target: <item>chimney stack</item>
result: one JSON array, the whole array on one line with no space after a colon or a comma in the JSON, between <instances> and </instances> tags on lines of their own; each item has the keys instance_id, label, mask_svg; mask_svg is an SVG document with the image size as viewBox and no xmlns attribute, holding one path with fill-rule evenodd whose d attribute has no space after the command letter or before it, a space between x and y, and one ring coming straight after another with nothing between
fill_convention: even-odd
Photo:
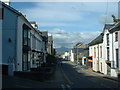
<instances>
[{"instance_id":1,"label":"chimney stack","mask_svg":"<svg viewBox=\"0 0 120 90\"><path fill-rule=\"evenodd\" d=\"M10 0L0 0L0 1L6 3L4 4L10 5Z\"/></svg>"},{"instance_id":2,"label":"chimney stack","mask_svg":"<svg viewBox=\"0 0 120 90\"><path fill-rule=\"evenodd\" d=\"M33 28L38 29L38 26L36 22L34 21L32 21L30 22L33 27Z\"/></svg>"}]
</instances>

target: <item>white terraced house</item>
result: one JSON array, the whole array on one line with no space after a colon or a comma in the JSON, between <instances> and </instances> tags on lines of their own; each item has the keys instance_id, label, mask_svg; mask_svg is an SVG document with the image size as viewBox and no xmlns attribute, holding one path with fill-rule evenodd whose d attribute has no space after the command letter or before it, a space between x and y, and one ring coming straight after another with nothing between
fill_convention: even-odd
<instances>
[{"instance_id":1,"label":"white terraced house","mask_svg":"<svg viewBox=\"0 0 120 90\"><path fill-rule=\"evenodd\" d=\"M113 77L118 77L118 73L120 69L120 39L119 41L120 37L120 23L116 23L118 24L105 24L105 26L102 34L100 35L90 43L89 44L89 56L92 56L93 64L93 70L96 71L103 73L106 75L109 75Z\"/></svg>"},{"instance_id":2,"label":"white terraced house","mask_svg":"<svg viewBox=\"0 0 120 90\"><path fill-rule=\"evenodd\" d=\"M111 49L110 50L111 55L112 53L111 60L111 76L118 77L118 73L120 69L120 23L119 22L115 24L109 31L110 37L111 35L110 43Z\"/></svg>"},{"instance_id":3,"label":"white terraced house","mask_svg":"<svg viewBox=\"0 0 120 90\"><path fill-rule=\"evenodd\" d=\"M37 29L37 25L34 23L30 23L24 15L10 6L2 2L0 2L0 13L1 11L0 18L0 25L2 25L0 29L0 34L3 34L1 35L0 36L0 40L2 43L2 45L0 45L0 60L1 58L0 66L2 66L2 68L3 74L12 75L14 71L30 71L30 68L35 68L41 66L41 64L45 63L46 61L47 45L46 41L47 43L47 36L46 39L45 39L43 33L38 30Z\"/></svg>"}]
</instances>

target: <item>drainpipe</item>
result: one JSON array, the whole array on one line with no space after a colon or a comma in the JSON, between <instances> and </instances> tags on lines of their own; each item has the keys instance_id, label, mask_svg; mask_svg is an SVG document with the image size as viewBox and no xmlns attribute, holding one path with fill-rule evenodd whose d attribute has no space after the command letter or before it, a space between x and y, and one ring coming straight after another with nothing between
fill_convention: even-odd
<instances>
[{"instance_id":1,"label":"drainpipe","mask_svg":"<svg viewBox=\"0 0 120 90\"><path fill-rule=\"evenodd\" d=\"M99 43L98 45L98 73L99 71Z\"/></svg>"},{"instance_id":2,"label":"drainpipe","mask_svg":"<svg viewBox=\"0 0 120 90\"><path fill-rule=\"evenodd\" d=\"M112 34L112 54L113 52L112 57L112 63L111 64L113 65L112 68L114 68L114 51L113 42L113 32Z\"/></svg>"}]
</instances>

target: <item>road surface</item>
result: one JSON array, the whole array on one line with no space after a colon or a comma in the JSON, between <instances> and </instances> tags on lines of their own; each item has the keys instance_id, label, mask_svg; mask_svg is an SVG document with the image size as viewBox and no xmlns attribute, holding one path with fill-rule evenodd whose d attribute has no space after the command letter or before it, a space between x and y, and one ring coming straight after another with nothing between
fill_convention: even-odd
<instances>
[{"instance_id":1,"label":"road surface","mask_svg":"<svg viewBox=\"0 0 120 90\"><path fill-rule=\"evenodd\" d=\"M3 79L3 87L6 88L44 88L42 89L48 88L46 89L51 88L59 88L65 90L70 90L75 88L79 89L80 88L109 88L109 90L113 90L113 88L118 88L118 82L116 82L116 81L103 78L101 76L95 75L94 74L89 72L90 73L86 72L83 68L76 68L75 65L72 65L68 62L70 61L63 61L61 66L61 64L60 64L56 66L56 71L54 76L49 80L47 80L43 82L36 81L24 79L16 77L10 77L4 76Z\"/></svg>"}]
</instances>

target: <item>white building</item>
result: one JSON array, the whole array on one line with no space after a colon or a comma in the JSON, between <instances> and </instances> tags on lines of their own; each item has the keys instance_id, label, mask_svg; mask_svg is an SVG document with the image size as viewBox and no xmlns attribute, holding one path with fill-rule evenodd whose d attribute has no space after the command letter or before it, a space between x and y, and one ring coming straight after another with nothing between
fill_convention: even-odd
<instances>
[{"instance_id":1,"label":"white building","mask_svg":"<svg viewBox=\"0 0 120 90\"><path fill-rule=\"evenodd\" d=\"M89 56L92 56L92 62L93 66L92 64L93 67L92 67L94 71L98 72L105 73L104 69L105 67L105 61L103 55L104 54L103 49L103 33L101 33L98 37L91 42L89 44Z\"/></svg>"},{"instance_id":2,"label":"white building","mask_svg":"<svg viewBox=\"0 0 120 90\"><path fill-rule=\"evenodd\" d=\"M110 28L114 26L111 24L105 24L105 26L103 32L104 33L103 40L104 56L105 63L105 65L106 63L105 68L104 70L106 75L110 75L111 73L111 66L112 56L112 52L110 52L112 49L111 43L110 45L112 39L110 34L109 33Z\"/></svg>"},{"instance_id":3,"label":"white building","mask_svg":"<svg viewBox=\"0 0 120 90\"><path fill-rule=\"evenodd\" d=\"M118 76L118 72L120 68L120 56L119 58L120 54L119 55L120 51L120 41L119 39L120 31L119 27L120 25L119 23L115 25L109 24L105 24L105 26L102 34L100 35L94 40L88 45L90 45L89 48L89 56L92 56L93 58L93 69L94 71L98 71L105 74L105 75L109 75L113 77L117 77Z\"/></svg>"},{"instance_id":4,"label":"white building","mask_svg":"<svg viewBox=\"0 0 120 90\"><path fill-rule=\"evenodd\" d=\"M82 57L82 65L86 65L87 59L86 57Z\"/></svg>"},{"instance_id":5,"label":"white building","mask_svg":"<svg viewBox=\"0 0 120 90\"><path fill-rule=\"evenodd\" d=\"M46 54L47 50L46 44L44 39L41 32L37 30L37 29L36 25L31 24L24 16L24 15L13 8L4 3L0 2L0 12L2 12L2 14L0 16L0 25L2 25L2 28L0 28L0 34L2 34L0 37L0 39L2 43L2 45L0 45L0 58L2 61L0 64L4 68L2 68L3 73L9 75L13 75L13 71L27 71L31 69L29 68L33 68L41 66L42 63L45 63ZM46 38L47 40L47 37Z\"/></svg>"},{"instance_id":6,"label":"white building","mask_svg":"<svg viewBox=\"0 0 120 90\"><path fill-rule=\"evenodd\" d=\"M119 22L117 23L109 30L110 34L109 32L110 36L110 42L109 43L111 48L110 50L111 58L110 56L111 60L111 76L116 77L118 77L118 73L120 69L120 23Z\"/></svg>"},{"instance_id":7,"label":"white building","mask_svg":"<svg viewBox=\"0 0 120 90\"><path fill-rule=\"evenodd\" d=\"M74 53L72 49L70 52L70 61L74 62Z\"/></svg>"},{"instance_id":8,"label":"white building","mask_svg":"<svg viewBox=\"0 0 120 90\"><path fill-rule=\"evenodd\" d=\"M67 51L65 52L64 53L62 56L63 59L70 60L70 52Z\"/></svg>"}]
</instances>

